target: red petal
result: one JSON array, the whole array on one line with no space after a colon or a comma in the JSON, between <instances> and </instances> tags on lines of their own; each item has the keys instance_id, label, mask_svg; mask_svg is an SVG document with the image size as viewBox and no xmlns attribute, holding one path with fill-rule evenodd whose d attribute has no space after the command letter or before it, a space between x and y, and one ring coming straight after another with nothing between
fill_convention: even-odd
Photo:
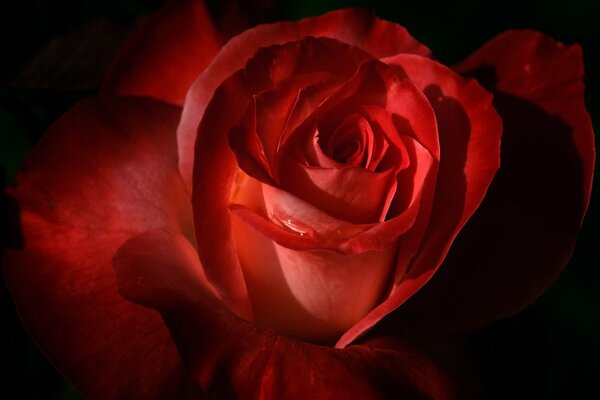
<instances>
[{"instance_id":1,"label":"red petal","mask_svg":"<svg viewBox=\"0 0 600 400\"><path fill-rule=\"evenodd\" d=\"M291 160L283 165L285 188L289 192L297 195L324 212L343 220L355 223L366 223L383 222L392 199L396 192L396 181L397 171L393 169L381 172L372 172L359 167L325 168L305 166Z\"/></svg>"},{"instance_id":2,"label":"red petal","mask_svg":"<svg viewBox=\"0 0 600 400\"><path fill-rule=\"evenodd\" d=\"M447 68L427 58L403 54L383 60L388 64L396 66L426 94L436 114L440 143L440 162L431 211L427 210L427 191L422 201L423 209L411 230L401 238L399 248L398 271L405 275L399 275L389 297L343 336L335 346L343 347L409 298L432 277L443 260L454 238L481 202L491 181L499 166L500 139L502 128L500 120L491 102L491 96L474 81L466 81ZM408 264L408 269L400 267Z\"/></svg>"},{"instance_id":3,"label":"red petal","mask_svg":"<svg viewBox=\"0 0 600 400\"><path fill-rule=\"evenodd\" d=\"M191 88L186 99L182 120L178 129L178 141L181 173L187 183L191 188L194 153L194 144L197 128L208 104L218 86L228 77L243 67L259 48L300 40L308 36L333 38L350 45L359 47L377 58L389 56L403 52L412 53L429 56L429 50L412 38L404 28L397 24L378 19L374 14L364 10L346 9L328 13L323 15L294 22L284 22L259 26L245 32L234 38L226 44L203 74L199 76ZM336 61L333 57L330 62Z\"/></svg>"},{"instance_id":4,"label":"red petal","mask_svg":"<svg viewBox=\"0 0 600 400\"><path fill-rule=\"evenodd\" d=\"M221 43L202 0L170 0L156 13L143 22L142 26L128 39L107 73L104 83L104 91L122 95L149 96L174 104L182 105L189 87L212 60L221 47Z\"/></svg>"},{"instance_id":5,"label":"red petal","mask_svg":"<svg viewBox=\"0 0 600 400\"><path fill-rule=\"evenodd\" d=\"M398 338L379 338L368 341L365 345L351 346L342 350L318 346L288 338L266 329L260 329L236 317L205 293L199 279L193 277L197 266L194 259L186 255L189 248L185 238L173 232L153 231L134 238L121 247L115 259L115 270L120 289L124 296L161 312L182 354L189 380L199 387L195 389L186 381L187 389L198 396L200 391L212 398L271 399L337 398L344 399L382 399L389 398L420 399L425 398L437 400L463 398L444 370L437 365L437 359L425 355L408 341ZM151 250L157 246L166 250L157 257ZM145 285L138 282L165 282L165 285Z\"/></svg>"},{"instance_id":6,"label":"red petal","mask_svg":"<svg viewBox=\"0 0 600 400\"><path fill-rule=\"evenodd\" d=\"M257 325L272 328L281 333L320 343L333 343L346 330L375 306L388 286L390 272L394 265L396 247L394 242L385 248L375 251L349 255L317 248L311 250L299 251L281 246L259 232L251 224L234 219L233 223L237 252L243 269L254 311L254 320Z\"/></svg>"},{"instance_id":7,"label":"red petal","mask_svg":"<svg viewBox=\"0 0 600 400\"><path fill-rule=\"evenodd\" d=\"M471 329L516 312L528 305L552 282L569 260L580 225L588 205L595 157L592 126L584 104L583 70L581 52L578 46L568 47L540 33L529 31L511 31L503 34L490 42L456 68L460 71L473 76L495 93L494 103L504 122L501 168L480 208L458 238L439 273L414 300L410 312L422 314L424 309L435 323L457 329Z\"/></svg>"},{"instance_id":8,"label":"red petal","mask_svg":"<svg viewBox=\"0 0 600 400\"><path fill-rule=\"evenodd\" d=\"M118 290L127 299L138 304L157 309L167 308L175 303L183 301L193 301L201 294L218 298L216 291L207 280L197 256L197 252L195 248L187 238L179 232L165 227L161 227L146 231L126 241L118 250L112 260L112 264L116 275ZM145 262L140 265L140 259Z\"/></svg>"},{"instance_id":9,"label":"red petal","mask_svg":"<svg viewBox=\"0 0 600 400\"><path fill-rule=\"evenodd\" d=\"M582 164L582 175L581 218L585 214L589 201L595 155L594 139L591 121L586 109L583 93L585 88L583 83L584 71L581 49L578 45L567 46L541 33L533 31L510 31L491 41L462 63L455 68L459 73L474 77L485 87L491 91L513 95L535 104L549 114L558 114L573 130L571 137ZM490 67L496 77L495 82L488 81ZM506 62L509 53L514 62Z\"/></svg>"},{"instance_id":10,"label":"red petal","mask_svg":"<svg viewBox=\"0 0 600 400\"><path fill-rule=\"evenodd\" d=\"M190 208L183 183L178 173L175 134L180 109L157 102L142 99L105 97L86 100L77 105L53 125L24 163L24 171L17 175L17 185L8 192L19 204L25 248L18 250L6 249L4 262L7 283L13 294L24 324L42 350L87 399L164 398L173 396L180 384L181 362L167 330L158 315L124 300L117 292L110 261L116 249L132 235L155 226L167 225L189 232Z\"/></svg>"},{"instance_id":11,"label":"red petal","mask_svg":"<svg viewBox=\"0 0 600 400\"><path fill-rule=\"evenodd\" d=\"M246 192L244 185L251 185L253 190L254 182L258 183L261 207L257 210L244 203L232 203L229 208L238 218L272 240L286 247L298 250L311 250L324 249L342 252L347 248L343 245L357 235L371 228L376 224L355 224L335 218L297 197L289 193L268 185L255 181L251 177L246 177L247 182L242 184L241 191ZM418 209L418 203L413 211L407 214L402 226L403 230L408 229ZM386 244L396 239L387 237ZM240 201L236 198L231 201Z\"/></svg>"},{"instance_id":12,"label":"red petal","mask_svg":"<svg viewBox=\"0 0 600 400\"><path fill-rule=\"evenodd\" d=\"M401 214L383 223L363 224L355 224L335 218L290 193L266 184L262 184L264 209L255 211L242 204L233 204L228 208L244 222L252 226L259 232L282 246L296 250L331 250L345 254L358 254L370 251L380 250L396 240L399 236L409 230L419 214L422 193L428 191L419 186L426 186L434 163L427 151L418 147L414 151L421 152L416 171L415 186L411 192L410 200Z\"/></svg>"},{"instance_id":13,"label":"red petal","mask_svg":"<svg viewBox=\"0 0 600 400\"><path fill-rule=\"evenodd\" d=\"M195 230L199 255L208 279L214 286L227 307L237 314L251 320L251 309L244 280L233 242L230 217L228 206L236 174L239 170L234 154L229 146L227 134L232 125L231 114L237 112L238 116L242 113L247 102L245 98L238 94L244 92L244 86L237 73L221 86L214 95L199 129L199 135L195 146L196 160L194 164L195 172L192 200Z\"/></svg>"}]
</instances>

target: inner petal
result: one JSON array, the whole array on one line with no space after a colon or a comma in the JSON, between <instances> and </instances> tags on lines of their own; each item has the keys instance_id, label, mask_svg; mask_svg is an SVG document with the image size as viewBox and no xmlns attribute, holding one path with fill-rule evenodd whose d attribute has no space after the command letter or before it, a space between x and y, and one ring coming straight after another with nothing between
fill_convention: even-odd
<instances>
[{"instance_id":1,"label":"inner petal","mask_svg":"<svg viewBox=\"0 0 600 400\"><path fill-rule=\"evenodd\" d=\"M334 160L342 164L362 167L365 168L369 164L373 154L373 131L369 123L364 117L359 114L352 114L345 118L345 120L330 133L326 132L319 135L319 143L325 154Z\"/></svg>"},{"instance_id":2,"label":"inner petal","mask_svg":"<svg viewBox=\"0 0 600 400\"><path fill-rule=\"evenodd\" d=\"M255 323L260 326L273 328L280 332L314 342L330 344L378 303L388 287L396 253L396 239L384 245L381 249L354 254L344 254L323 248L299 250L287 247L276 242L253 224L244 219L235 206L232 210L232 225L235 244L252 304ZM329 237L343 231L345 235L351 236L369 227L350 224L337 220L307 205L296 204L288 193L259 182L240 171L236 180L236 187L231 194L231 201L244 203L248 207L271 216L270 220L279 219L282 226L302 240L320 236L318 232L330 231ZM311 210L321 215L316 219L311 218Z\"/></svg>"}]
</instances>

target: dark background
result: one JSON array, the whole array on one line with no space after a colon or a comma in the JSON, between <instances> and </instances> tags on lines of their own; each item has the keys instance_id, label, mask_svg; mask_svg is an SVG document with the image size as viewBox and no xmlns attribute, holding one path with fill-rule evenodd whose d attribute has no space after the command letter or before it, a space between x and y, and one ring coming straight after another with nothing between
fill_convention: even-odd
<instances>
[{"instance_id":1,"label":"dark background","mask_svg":"<svg viewBox=\"0 0 600 400\"><path fill-rule=\"evenodd\" d=\"M96 1L23 0L12 3L2 2L0 7L0 162L4 169L5 182L9 184L23 156L39 139L47 127L78 100L93 93L106 66L121 42L141 16L154 10L161 4L160 0L112 0ZM596 235L599 230L599 192L595 185L590 210L584 223L572 261L552 287L531 306L519 314L472 333L470 344L479 375L491 399L567 399L600 398L597 380L600 376L600 253ZM280 2L276 16L285 19L295 19L346 6L362 6L375 9L379 16L402 24L419 40L429 46L440 61L446 64L457 62L498 33L511 28L532 28L540 30L566 43L581 43L585 59L588 108L597 129L600 119L600 29L597 21L600 16L600 1L506 1L496 4L472 0L460 2L432 2L415 0L406 2L372 1L311 0L292 4ZM8 292L2 282L0 286L1 331L6 339L0 341L0 393L16 393L19 399L80 399L79 395L67 384L40 353L22 328ZM211 10L218 11L220 2L211 2Z\"/></svg>"}]
</instances>

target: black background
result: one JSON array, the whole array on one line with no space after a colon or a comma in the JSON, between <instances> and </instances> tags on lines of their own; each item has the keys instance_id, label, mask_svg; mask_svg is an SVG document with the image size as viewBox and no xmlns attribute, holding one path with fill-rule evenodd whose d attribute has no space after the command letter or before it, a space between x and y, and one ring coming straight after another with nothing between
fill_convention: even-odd
<instances>
[{"instance_id":1,"label":"black background","mask_svg":"<svg viewBox=\"0 0 600 400\"><path fill-rule=\"evenodd\" d=\"M2 2L0 6L0 158L6 182L10 183L24 154L36 143L48 125L80 99L93 93L103 70L121 41L142 15L157 9L160 0L107 0L101 1L23 0L16 2ZM597 380L600 375L600 244L596 236L599 230L598 189L595 185L588 215L584 223L572 261L552 287L525 311L473 333L470 342L478 373L490 398L567 399L600 398ZM600 16L600 1L504 1L497 4L482 1L444 2L412 1L407 2L312 0L291 4L280 2L276 15L280 18L295 19L346 6L361 6L375 9L379 16L402 24L418 39L430 47L438 59L447 65L457 62L498 33L510 28L532 28L540 30L563 42L582 44L586 69L586 102L597 128L600 118L600 29L597 21ZM4 339L0 341L0 391L24 399L76 399L81 398L60 376L39 352L22 328L8 292L2 282L0 286L1 327ZM70 57L88 60L74 65L67 62ZM218 10L218 2L212 2L212 10ZM52 40L61 36L63 41Z\"/></svg>"}]
</instances>

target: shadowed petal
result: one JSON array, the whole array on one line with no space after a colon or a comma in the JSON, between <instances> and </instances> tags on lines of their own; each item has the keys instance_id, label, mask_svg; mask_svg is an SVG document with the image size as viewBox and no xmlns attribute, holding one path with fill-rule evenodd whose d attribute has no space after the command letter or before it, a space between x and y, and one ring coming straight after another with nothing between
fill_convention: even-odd
<instances>
[{"instance_id":1,"label":"shadowed petal","mask_svg":"<svg viewBox=\"0 0 600 400\"><path fill-rule=\"evenodd\" d=\"M471 329L517 312L532 302L553 281L570 258L574 243L589 201L595 154L592 126L584 105L583 67L580 47L566 46L540 33L531 31L511 31L503 34L492 40L456 68L461 72L474 77L494 93L494 104L503 121L504 129L501 153L501 168L482 204L460 235L439 272L410 305L410 312L430 318L431 322L454 329Z\"/></svg>"},{"instance_id":2,"label":"shadowed petal","mask_svg":"<svg viewBox=\"0 0 600 400\"><path fill-rule=\"evenodd\" d=\"M16 176L16 184L8 193L19 205L24 246L20 249L6 249L4 261L6 281L13 295L25 327L46 355L87 399L160 399L175 396L181 381L181 361L168 332L157 314L126 301L117 293L111 262L116 249L131 236L152 227L165 225L190 233L191 210L184 186L178 172L174 129L181 109L148 99L102 97L86 100L78 104L52 126L23 164L23 171Z\"/></svg>"}]
</instances>

